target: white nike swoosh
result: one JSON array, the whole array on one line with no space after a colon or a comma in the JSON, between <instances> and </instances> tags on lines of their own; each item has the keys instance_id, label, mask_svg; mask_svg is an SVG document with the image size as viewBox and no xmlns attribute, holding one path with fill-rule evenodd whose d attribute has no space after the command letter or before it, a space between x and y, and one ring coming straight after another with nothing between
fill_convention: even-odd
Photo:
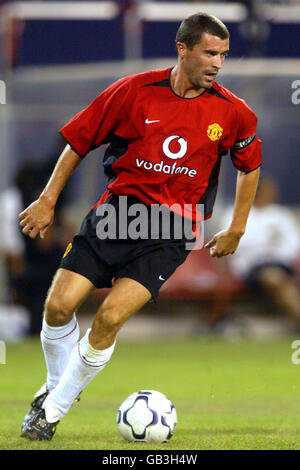
<instances>
[{"instance_id":1,"label":"white nike swoosh","mask_svg":"<svg viewBox=\"0 0 300 470\"><path fill-rule=\"evenodd\" d=\"M158 122L160 122L160 120L150 120L146 119L145 122L147 124Z\"/></svg>"},{"instance_id":2,"label":"white nike swoosh","mask_svg":"<svg viewBox=\"0 0 300 470\"><path fill-rule=\"evenodd\" d=\"M159 279L160 280L164 281L165 280L160 274Z\"/></svg>"}]
</instances>

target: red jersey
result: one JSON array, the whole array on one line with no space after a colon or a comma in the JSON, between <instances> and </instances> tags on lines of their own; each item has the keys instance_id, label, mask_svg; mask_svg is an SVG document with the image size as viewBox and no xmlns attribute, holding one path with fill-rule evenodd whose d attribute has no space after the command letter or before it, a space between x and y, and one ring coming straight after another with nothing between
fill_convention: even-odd
<instances>
[{"instance_id":1,"label":"red jersey","mask_svg":"<svg viewBox=\"0 0 300 470\"><path fill-rule=\"evenodd\" d=\"M164 70L148 71L123 78L114 83L101 93L88 107L80 112L67 124L60 131L75 152L81 157L104 143L108 143L103 162L105 172L109 179L107 190L95 206L105 201L111 192L117 195L134 195L146 204L167 204L168 206L190 204L204 204L206 218L210 217L216 196L220 167L222 156L230 151L232 162L237 169L247 173L261 165L261 142L256 136L257 117L244 101L216 82L197 97L185 98L176 95L170 84L171 67Z\"/></svg>"}]
</instances>

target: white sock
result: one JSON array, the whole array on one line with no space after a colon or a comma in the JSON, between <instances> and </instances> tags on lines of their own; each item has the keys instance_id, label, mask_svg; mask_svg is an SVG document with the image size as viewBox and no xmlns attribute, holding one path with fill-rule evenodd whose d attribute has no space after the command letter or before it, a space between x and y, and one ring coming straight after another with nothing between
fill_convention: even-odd
<instances>
[{"instance_id":1,"label":"white sock","mask_svg":"<svg viewBox=\"0 0 300 470\"><path fill-rule=\"evenodd\" d=\"M74 401L80 393L104 367L109 360L114 350L115 344L104 350L95 350L89 343L88 339L90 328L79 343L77 347L73 349L68 365L61 379L56 387L47 397L43 404L45 411L47 422L54 422L63 418L70 408Z\"/></svg>"},{"instance_id":2,"label":"white sock","mask_svg":"<svg viewBox=\"0 0 300 470\"><path fill-rule=\"evenodd\" d=\"M52 327L47 324L45 318L43 320L42 330L40 336L46 364L47 368L47 380L46 385L48 390L54 389L58 383L69 361L71 353L79 338L79 327L74 313L72 320L66 325L59 327Z\"/></svg>"}]
</instances>

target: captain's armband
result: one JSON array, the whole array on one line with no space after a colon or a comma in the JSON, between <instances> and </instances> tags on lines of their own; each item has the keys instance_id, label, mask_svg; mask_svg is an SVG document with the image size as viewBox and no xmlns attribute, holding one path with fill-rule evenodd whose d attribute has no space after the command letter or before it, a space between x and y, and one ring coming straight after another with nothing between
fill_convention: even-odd
<instances>
[{"instance_id":1,"label":"captain's armband","mask_svg":"<svg viewBox=\"0 0 300 470\"><path fill-rule=\"evenodd\" d=\"M251 144L254 140L256 136L254 133L252 136L246 138L235 142L232 148L233 149L240 150L245 148Z\"/></svg>"}]
</instances>

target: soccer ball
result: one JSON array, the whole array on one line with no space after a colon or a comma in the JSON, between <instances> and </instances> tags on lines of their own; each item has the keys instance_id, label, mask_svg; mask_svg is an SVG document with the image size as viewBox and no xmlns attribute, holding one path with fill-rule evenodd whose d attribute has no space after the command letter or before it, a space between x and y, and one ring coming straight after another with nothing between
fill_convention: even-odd
<instances>
[{"instance_id":1,"label":"soccer ball","mask_svg":"<svg viewBox=\"0 0 300 470\"><path fill-rule=\"evenodd\" d=\"M117 418L118 427L121 434L125 440L133 442L154 442L159 443L168 441L174 433L177 422L177 414L173 404L165 395L157 391L149 390L134 392L123 401L118 411Z\"/></svg>"}]
</instances>

